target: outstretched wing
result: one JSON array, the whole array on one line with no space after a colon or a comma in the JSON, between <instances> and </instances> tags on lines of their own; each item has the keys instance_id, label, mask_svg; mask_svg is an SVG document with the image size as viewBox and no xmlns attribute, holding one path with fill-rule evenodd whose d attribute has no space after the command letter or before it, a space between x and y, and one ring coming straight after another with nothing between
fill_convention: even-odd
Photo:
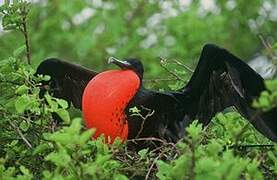
<instances>
[{"instance_id":1,"label":"outstretched wing","mask_svg":"<svg viewBox=\"0 0 277 180\"><path fill-rule=\"evenodd\" d=\"M277 141L277 109L275 108L268 112L263 113L258 111L252 107L252 101L260 95L261 91L265 90L264 79L245 63L237 57L226 50L210 44L204 46L199 62L193 75L186 87L183 89L189 100L190 105L188 114L190 118L198 119L205 125L209 123L211 119L216 113L221 111L230 106L235 106L238 111L253 124L255 128L273 141Z\"/></svg>"},{"instance_id":2,"label":"outstretched wing","mask_svg":"<svg viewBox=\"0 0 277 180\"><path fill-rule=\"evenodd\" d=\"M69 63L68 62L53 58L44 60L37 68L36 74L48 75L52 78L47 82L43 82L43 85L50 85L50 91L54 91L53 92L54 97L61 98L66 100L70 103L72 102L75 107L81 109L82 103L82 98L83 92L85 88L88 83L93 77L97 75L97 73L86 68L81 66Z\"/></svg>"},{"instance_id":3,"label":"outstretched wing","mask_svg":"<svg viewBox=\"0 0 277 180\"><path fill-rule=\"evenodd\" d=\"M137 93L128 106L126 113L128 117L129 131L129 138L146 137L158 137L162 139L166 139L170 141L176 142L183 137L184 133L184 122L179 120L183 118L183 111L182 104L175 96L170 93L161 92L149 90L142 87ZM133 116L135 115L127 110L133 107L137 107L140 111L140 116Z\"/></svg>"}]
</instances>

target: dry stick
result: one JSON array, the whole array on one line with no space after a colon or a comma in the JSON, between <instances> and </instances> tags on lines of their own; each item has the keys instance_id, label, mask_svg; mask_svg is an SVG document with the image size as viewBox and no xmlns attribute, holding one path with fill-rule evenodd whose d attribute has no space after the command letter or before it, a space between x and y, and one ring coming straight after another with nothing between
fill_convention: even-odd
<instances>
[{"instance_id":1,"label":"dry stick","mask_svg":"<svg viewBox=\"0 0 277 180\"><path fill-rule=\"evenodd\" d=\"M165 66L161 65L164 69L173 75L172 73L174 73L174 78L156 78L150 79L152 78L146 79L142 80L146 83L158 83L160 81L170 81L179 80L184 81L184 80L175 73L171 71L167 68ZM170 62L168 63L173 63L178 65L184 68L190 72L191 73L192 73L195 71L193 70L189 67L187 65L183 64L177 60L171 60L174 62ZM163 65L164 60L161 60L160 64L161 62ZM177 77L175 76L177 75Z\"/></svg>"},{"instance_id":2,"label":"dry stick","mask_svg":"<svg viewBox=\"0 0 277 180\"><path fill-rule=\"evenodd\" d=\"M260 39L263 45L267 51L269 55L273 60L274 58L274 53L273 53L271 44L264 38L262 34L259 34L258 36Z\"/></svg>"},{"instance_id":3,"label":"dry stick","mask_svg":"<svg viewBox=\"0 0 277 180\"><path fill-rule=\"evenodd\" d=\"M183 67L191 73L195 73L193 72L195 71L186 65L182 63L177 60L172 60L173 62L174 63L182 67Z\"/></svg>"},{"instance_id":4,"label":"dry stick","mask_svg":"<svg viewBox=\"0 0 277 180\"><path fill-rule=\"evenodd\" d=\"M253 148L257 147L258 148L262 147L260 148L267 147L271 148L275 146L276 145L270 144L252 144L246 145L248 144L244 145L234 145L227 147L230 148L234 148L234 147L242 149L243 148L253 147Z\"/></svg>"},{"instance_id":5,"label":"dry stick","mask_svg":"<svg viewBox=\"0 0 277 180\"><path fill-rule=\"evenodd\" d=\"M161 158L161 157L164 153L164 151L162 151L153 161L150 166L148 171L145 177L145 180L149 180L148 179L153 168L156 163L157 160Z\"/></svg>"},{"instance_id":6,"label":"dry stick","mask_svg":"<svg viewBox=\"0 0 277 180\"><path fill-rule=\"evenodd\" d=\"M160 142L164 144L166 143L166 141L155 137L147 137L145 138L140 138L128 139L127 141L131 142L136 143L136 141L153 141Z\"/></svg>"},{"instance_id":7,"label":"dry stick","mask_svg":"<svg viewBox=\"0 0 277 180\"><path fill-rule=\"evenodd\" d=\"M148 179L153 168L156 163L157 160L161 158L162 155L164 155L166 149L163 149L159 154L152 162L145 177L145 180L147 180ZM172 146L177 152L179 155L178 148L177 149L176 144L167 142L168 141L164 141L160 139L163 144L163 145L151 151L152 152L154 152L159 150L167 146L168 145Z\"/></svg>"},{"instance_id":8,"label":"dry stick","mask_svg":"<svg viewBox=\"0 0 277 180\"><path fill-rule=\"evenodd\" d=\"M165 60L161 58L160 59L160 66L164 69L169 73L174 76L177 80L179 80L183 82L187 82L183 79L177 74L168 69L164 64Z\"/></svg>"},{"instance_id":9,"label":"dry stick","mask_svg":"<svg viewBox=\"0 0 277 180\"><path fill-rule=\"evenodd\" d=\"M131 116L136 116L140 117L143 121L142 121L140 129L137 134L135 138L138 138L141 134L144 128L145 120L146 122L147 118L152 116L155 112L155 110L152 110L143 106L141 106L143 109L148 111L147 115L145 116L141 115L143 114L137 113L131 114Z\"/></svg>"},{"instance_id":10,"label":"dry stick","mask_svg":"<svg viewBox=\"0 0 277 180\"><path fill-rule=\"evenodd\" d=\"M143 82L148 83L157 83L161 81L170 81L179 80L176 78L147 78L149 79L144 79Z\"/></svg>"},{"instance_id":11,"label":"dry stick","mask_svg":"<svg viewBox=\"0 0 277 180\"><path fill-rule=\"evenodd\" d=\"M152 137L146 137L148 138L144 138L130 139L126 141L128 141L136 143L136 141L155 141L163 143L164 144L160 147L159 147L152 151L150 152L154 152L163 148L169 145L173 147L176 151L177 155L178 154L180 153L177 147L175 146L177 145L171 142L168 142L164 140L158 138ZM145 180L147 180L148 179L153 168L157 160L163 155L164 155L164 149L153 161L149 168L147 173L145 177Z\"/></svg>"},{"instance_id":12,"label":"dry stick","mask_svg":"<svg viewBox=\"0 0 277 180\"><path fill-rule=\"evenodd\" d=\"M25 137L18 127L10 121L9 120L10 125L15 129L22 139L31 150L32 146L31 144Z\"/></svg>"},{"instance_id":13,"label":"dry stick","mask_svg":"<svg viewBox=\"0 0 277 180\"><path fill-rule=\"evenodd\" d=\"M171 142L168 142L165 140L154 137L146 137L144 138L140 138L128 139L127 142L131 142L136 143L136 141L153 141L160 142L165 145L170 145L176 149L177 149L176 144Z\"/></svg>"}]
</instances>

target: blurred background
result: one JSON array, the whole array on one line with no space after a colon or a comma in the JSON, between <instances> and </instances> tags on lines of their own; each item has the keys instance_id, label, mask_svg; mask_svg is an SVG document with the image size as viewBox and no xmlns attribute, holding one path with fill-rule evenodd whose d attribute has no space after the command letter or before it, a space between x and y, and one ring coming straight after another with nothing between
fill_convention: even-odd
<instances>
[{"instance_id":1,"label":"blurred background","mask_svg":"<svg viewBox=\"0 0 277 180\"><path fill-rule=\"evenodd\" d=\"M266 49L263 42L275 44L277 36L277 0L271 0L174 0L120 0L116 1L102 0L32 0L31 12L28 17L28 27L32 59L32 66L36 67L42 60L48 57L56 57L81 64L96 71L114 67L107 65L107 58L113 56L120 59L131 57L141 58L145 66L145 79L168 77L168 73L160 65L160 59L177 60L192 69L196 66L202 48L205 43L212 42L226 48L236 55L247 61L254 60L250 64L264 70L268 63L260 63L270 61L270 54ZM0 26L0 60L9 57L15 49L24 45L24 39L20 32L14 31L5 31ZM189 77L192 72L185 72L184 76ZM0 4L4 4L4 0L0 0Z\"/></svg>"}]
</instances>

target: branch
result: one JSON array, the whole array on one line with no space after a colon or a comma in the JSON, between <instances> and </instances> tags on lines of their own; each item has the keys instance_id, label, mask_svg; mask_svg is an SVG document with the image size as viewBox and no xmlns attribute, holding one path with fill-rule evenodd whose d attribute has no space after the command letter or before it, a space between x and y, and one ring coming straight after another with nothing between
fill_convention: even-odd
<instances>
[{"instance_id":1,"label":"branch","mask_svg":"<svg viewBox=\"0 0 277 180\"><path fill-rule=\"evenodd\" d=\"M147 79L143 79L143 82L148 83L157 83L161 81L170 81L179 80L176 78L149 78Z\"/></svg>"},{"instance_id":2,"label":"branch","mask_svg":"<svg viewBox=\"0 0 277 180\"><path fill-rule=\"evenodd\" d=\"M162 144L168 143L166 141L155 137L145 137L147 138L142 138L128 139L127 141L136 143L136 141L154 141L164 143Z\"/></svg>"},{"instance_id":3,"label":"branch","mask_svg":"<svg viewBox=\"0 0 277 180\"><path fill-rule=\"evenodd\" d=\"M182 79L179 75L172 71L168 69L165 65L165 59L161 58L160 59L160 63L161 67L173 76L178 80L183 81L181 82L186 82L186 80Z\"/></svg>"},{"instance_id":4,"label":"branch","mask_svg":"<svg viewBox=\"0 0 277 180\"><path fill-rule=\"evenodd\" d=\"M144 116L138 112L130 115L131 116L137 116L141 118L143 120L141 124L140 129L137 134L136 137L137 138L140 136L144 128L145 120L146 122L147 118L152 116L155 112L155 110L150 109L143 106L140 107L144 110L146 110L149 112L145 115L147 116Z\"/></svg>"},{"instance_id":5,"label":"branch","mask_svg":"<svg viewBox=\"0 0 277 180\"><path fill-rule=\"evenodd\" d=\"M27 26L26 17L23 17L22 27L21 32L22 32L24 36L26 49L26 53L27 61L30 66L31 62L31 58L30 45L28 35Z\"/></svg>"},{"instance_id":6,"label":"branch","mask_svg":"<svg viewBox=\"0 0 277 180\"><path fill-rule=\"evenodd\" d=\"M240 149L251 148L272 148L276 145L270 144L248 144L244 145L238 145L226 146L229 148L236 148Z\"/></svg>"},{"instance_id":7,"label":"branch","mask_svg":"<svg viewBox=\"0 0 277 180\"><path fill-rule=\"evenodd\" d=\"M272 60L276 59L275 54L274 56L274 52L270 43L266 40L262 34L259 34L258 36L267 52L267 53L270 57Z\"/></svg>"},{"instance_id":8,"label":"branch","mask_svg":"<svg viewBox=\"0 0 277 180\"><path fill-rule=\"evenodd\" d=\"M163 151L155 158L151 164L147 173L145 177L145 180L148 180L151 172L153 168L156 163L157 160L161 158L161 157L164 153L165 150Z\"/></svg>"},{"instance_id":9,"label":"branch","mask_svg":"<svg viewBox=\"0 0 277 180\"><path fill-rule=\"evenodd\" d=\"M32 146L31 144L25 137L18 127L10 121L9 120L10 125L15 129L22 139L31 150Z\"/></svg>"},{"instance_id":10,"label":"branch","mask_svg":"<svg viewBox=\"0 0 277 180\"><path fill-rule=\"evenodd\" d=\"M177 60L172 60L174 64L178 65L184 68L190 72L190 73L194 73L194 70L189 67L186 65Z\"/></svg>"}]
</instances>

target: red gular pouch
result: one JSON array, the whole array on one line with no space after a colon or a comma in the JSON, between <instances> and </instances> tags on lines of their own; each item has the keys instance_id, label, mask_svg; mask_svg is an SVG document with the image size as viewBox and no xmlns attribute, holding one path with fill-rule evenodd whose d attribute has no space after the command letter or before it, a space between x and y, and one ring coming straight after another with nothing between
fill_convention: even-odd
<instances>
[{"instance_id":1,"label":"red gular pouch","mask_svg":"<svg viewBox=\"0 0 277 180\"><path fill-rule=\"evenodd\" d=\"M82 108L83 114L87 128L93 128L97 129L93 137L93 138L97 138L102 134L104 134L106 142L111 143L118 137L124 141L128 138L128 123L127 118L125 113L125 109L130 101L136 93L140 85L140 80L138 76L134 71L130 70L111 70L100 73L96 76L89 82L84 91L82 99Z\"/></svg>"}]
</instances>

